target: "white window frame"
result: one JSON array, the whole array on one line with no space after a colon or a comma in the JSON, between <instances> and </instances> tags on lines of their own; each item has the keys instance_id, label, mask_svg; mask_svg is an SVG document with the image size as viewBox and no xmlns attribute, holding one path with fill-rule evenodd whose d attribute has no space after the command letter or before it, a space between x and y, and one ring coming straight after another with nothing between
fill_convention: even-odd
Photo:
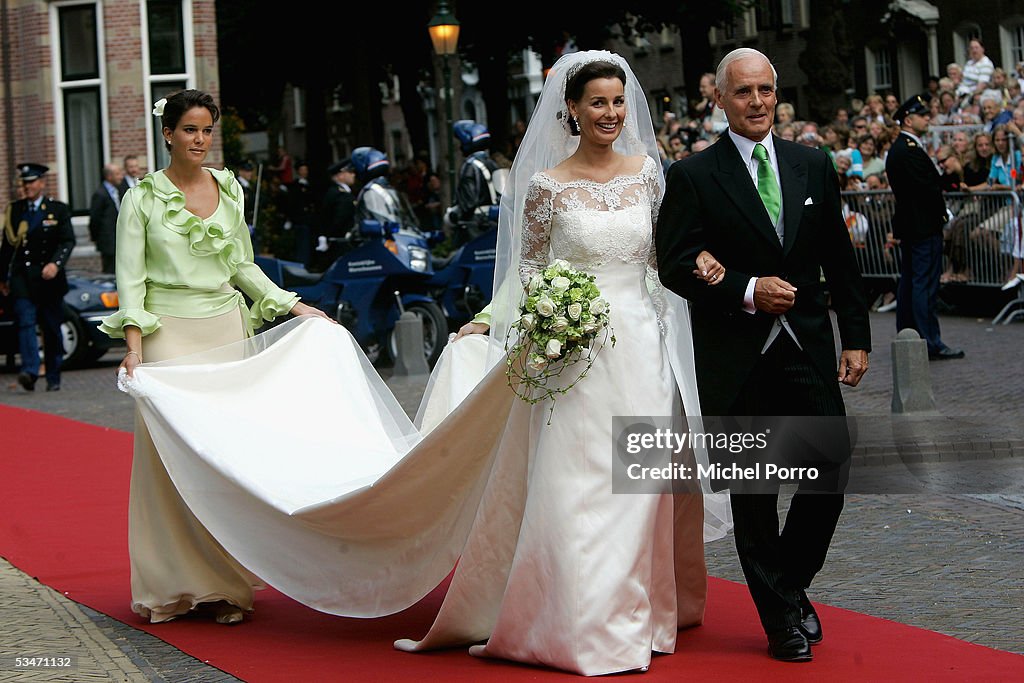
<instances>
[{"instance_id":1,"label":"white window frame","mask_svg":"<svg viewBox=\"0 0 1024 683\"><path fill-rule=\"evenodd\" d=\"M304 89L297 86L292 86L293 114L294 120L292 126L293 129L300 129L305 128L306 124L305 99L305 93Z\"/></svg>"},{"instance_id":2,"label":"white window frame","mask_svg":"<svg viewBox=\"0 0 1024 683\"><path fill-rule=\"evenodd\" d=\"M1000 39L1002 55L1001 63L1008 76L1012 77L1019 62L1024 62L1024 15L1009 18L1000 25Z\"/></svg>"},{"instance_id":3,"label":"white window frame","mask_svg":"<svg viewBox=\"0 0 1024 683\"><path fill-rule=\"evenodd\" d=\"M743 13L742 20L742 34L744 38L757 37L757 24L756 9L752 6Z\"/></svg>"},{"instance_id":4,"label":"white window frame","mask_svg":"<svg viewBox=\"0 0 1024 683\"><path fill-rule=\"evenodd\" d=\"M185 81L186 88L195 88L195 61L192 4L190 0L181 0L182 8L182 36L184 44L185 72L170 74L152 74L150 57L150 40L148 28L148 0L140 0L140 34L142 50L145 114L147 157L151 172L158 170L158 154L154 146L154 128L157 118L151 114L154 103L152 93L154 84Z\"/></svg>"},{"instance_id":5,"label":"white window frame","mask_svg":"<svg viewBox=\"0 0 1024 683\"><path fill-rule=\"evenodd\" d=\"M885 50L877 51L866 47L864 50L867 81L869 94L882 89L893 89L892 79L894 67L891 54ZM888 82L880 82L878 78L878 68L880 64L878 57L880 55L885 57L888 69Z\"/></svg>"},{"instance_id":6,"label":"white window frame","mask_svg":"<svg viewBox=\"0 0 1024 683\"><path fill-rule=\"evenodd\" d=\"M980 26L972 22L963 22L955 28L953 32L954 54L954 62L963 66L968 58L967 53L967 47L970 40L975 37L983 40Z\"/></svg>"},{"instance_id":7,"label":"white window frame","mask_svg":"<svg viewBox=\"0 0 1024 683\"><path fill-rule=\"evenodd\" d=\"M64 0L49 4L49 20L51 41L52 91L54 118L54 138L57 166L59 170L58 196L65 200L70 198L68 163L66 148L67 142L65 131L64 90L85 87L99 87L100 101L102 163L108 163L110 156L109 127L109 115L107 102L105 41L103 17L103 0ZM98 77L90 79L64 81L63 77L59 17L59 9L68 7L90 5L95 8L96 14ZM87 217L74 217L73 222L77 223L87 220Z\"/></svg>"},{"instance_id":8,"label":"white window frame","mask_svg":"<svg viewBox=\"0 0 1024 683\"><path fill-rule=\"evenodd\" d=\"M799 14L798 27L801 29L808 29L810 26L810 0L799 0L798 6L799 10Z\"/></svg>"},{"instance_id":9,"label":"white window frame","mask_svg":"<svg viewBox=\"0 0 1024 683\"><path fill-rule=\"evenodd\" d=\"M780 0L779 5L779 26L782 28L794 28L798 26L799 20L799 9L797 0Z\"/></svg>"}]
</instances>

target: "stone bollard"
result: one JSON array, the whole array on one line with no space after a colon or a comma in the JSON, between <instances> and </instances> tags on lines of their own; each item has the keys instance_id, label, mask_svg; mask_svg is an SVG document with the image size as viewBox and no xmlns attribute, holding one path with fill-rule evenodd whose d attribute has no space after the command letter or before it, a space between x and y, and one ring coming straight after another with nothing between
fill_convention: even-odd
<instances>
[{"instance_id":1,"label":"stone bollard","mask_svg":"<svg viewBox=\"0 0 1024 683\"><path fill-rule=\"evenodd\" d=\"M394 364L393 376L405 376L428 375L429 370L424 353L423 322L415 313L407 312L402 313L396 322L394 332L397 349L397 357Z\"/></svg>"},{"instance_id":2,"label":"stone bollard","mask_svg":"<svg viewBox=\"0 0 1024 683\"><path fill-rule=\"evenodd\" d=\"M938 414L930 380L929 362L926 342L920 336L916 330L908 328L899 331L891 346L893 389L891 409L893 414Z\"/></svg>"}]
</instances>

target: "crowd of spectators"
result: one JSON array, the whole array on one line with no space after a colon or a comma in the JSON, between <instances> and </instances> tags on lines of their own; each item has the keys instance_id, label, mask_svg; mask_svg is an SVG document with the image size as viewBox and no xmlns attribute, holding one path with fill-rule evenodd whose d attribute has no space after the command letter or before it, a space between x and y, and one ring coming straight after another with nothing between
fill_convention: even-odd
<instances>
[{"instance_id":1,"label":"crowd of spectators","mask_svg":"<svg viewBox=\"0 0 1024 683\"><path fill-rule=\"evenodd\" d=\"M954 216L947 229L947 266L943 282L967 282L975 278L965 252L987 248L1009 259L1012 264L1004 275L1007 289L1024 280L1023 272L1020 216L1013 216L1009 205L983 216L978 208L981 203L964 201L964 193L1023 191L1022 152L1024 148L1024 62L1005 69L994 65L980 40L974 39L969 43L966 63L948 63L945 76L931 76L927 86L932 114L930 131L922 141L942 177L943 187L949 193ZM837 109L829 122L803 119L790 102L777 103L774 132L781 138L822 149L833 159L843 190L850 192L888 189L884 160L901 127L893 118L902 101L891 91L854 99ZM714 74L705 74L700 81L700 98L682 118L669 111L665 113L659 133L659 147L666 170L669 165L712 144L727 128L723 114L713 101ZM857 206L848 207L848 224L853 241L864 240L869 222ZM893 263L895 245L890 234L880 240L881 258ZM877 197L872 211L878 213L883 200ZM892 297L887 295L878 305L888 305Z\"/></svg>"}]
</instances>

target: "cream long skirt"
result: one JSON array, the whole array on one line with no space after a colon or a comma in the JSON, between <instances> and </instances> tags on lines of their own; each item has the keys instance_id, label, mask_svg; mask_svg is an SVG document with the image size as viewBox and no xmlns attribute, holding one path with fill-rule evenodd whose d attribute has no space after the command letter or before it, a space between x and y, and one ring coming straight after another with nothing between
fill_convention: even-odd
<instances>
[{"instance_id":1,"label":"cream long skirt","mask_svg":"<svg viewBox=\"0 0 1024 683\"><path fill-rule=\"evenodd\" d=\"M262 583L228 554L195 517L181 498L167 472L144 423L136 409L134 449L129 502L129 550L131 569L132 610L154 623L166 621L186 613L201 603L224 600L248 611L252 610L254 590L263 587ZM142 355L147 364L203 351L239 341L247 336L241 313L240 309L209 318L182 318L161 315L161 328L142 339Z\"/></svg>"}]
</instances>

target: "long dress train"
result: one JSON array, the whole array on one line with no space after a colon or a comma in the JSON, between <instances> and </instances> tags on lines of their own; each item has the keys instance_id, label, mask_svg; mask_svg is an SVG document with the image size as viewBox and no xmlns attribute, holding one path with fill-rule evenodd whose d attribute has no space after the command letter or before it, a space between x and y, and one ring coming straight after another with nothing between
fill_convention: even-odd
<instances>
[{"instance_id":1,"label":"long dress train","mask_svg":"<svg viewBox=\"0 0 1024 683\"><path fill-rule=\"evenodd\" d=\"M592 675L647 667L653 652L673 652L677 628L702 622L706 584L702 494L612 494L613 415L667 416L682 410L647 281L657 189L655 163L648 159L640 173L603 184L561 186L549 178L537 178L536 263L559 256L595 274L604 297L610 302L617 344L603 347L587 377L559 399L549 426L547 406L530 406L514 397L501 364L494 366L470 394L428 432L417 431L344 329L321 320L294 321L245 342L240 359L214 355L138 368L132 387L169 475L194 514L242 565L294 599L328 613L366 617L392 613L411 605L435 587L458 562L453 581L433 626L421 641L397 641L401 649L422 650L488 641L482 654ZM479 340L464 340L448 347L442 365L468 350ZM262 419L267 402L274 402L274 421Z\"/></svg>"},{"instance_id":2,"label":"long dress train","mask_svg":"<svg viewBox=\"0 0 1024 683\"><path fill-rule=\"evenodd\" d=\"M679 413L679 396L663 347L655 307L646 282L651 247L652 212L657 196L653 164L648 158L640 174L616 178L604 184L581 181L561 184L544 173L535 177L526 198L526 241L522 274L524 281L554 258L562 258L596 276L596 284L611 307L617 343L603 346L586 378L557 400L549 425L549 404L515 405L505 438L522 453L497 459L514 471L493 475L466 548L435 624L422 642L398 641L401 649L426 649L488 639L480 655L548 665L584 674L603 674L648 666L652 651L673 652L677 628L702 622L706 582L702 543L703 509L700 494L677 495L678 513L671 494L613 494L613 416L667 416ZM505 478L525 485L512 492L505 490Z\"/></svg>"}]
</instances>

